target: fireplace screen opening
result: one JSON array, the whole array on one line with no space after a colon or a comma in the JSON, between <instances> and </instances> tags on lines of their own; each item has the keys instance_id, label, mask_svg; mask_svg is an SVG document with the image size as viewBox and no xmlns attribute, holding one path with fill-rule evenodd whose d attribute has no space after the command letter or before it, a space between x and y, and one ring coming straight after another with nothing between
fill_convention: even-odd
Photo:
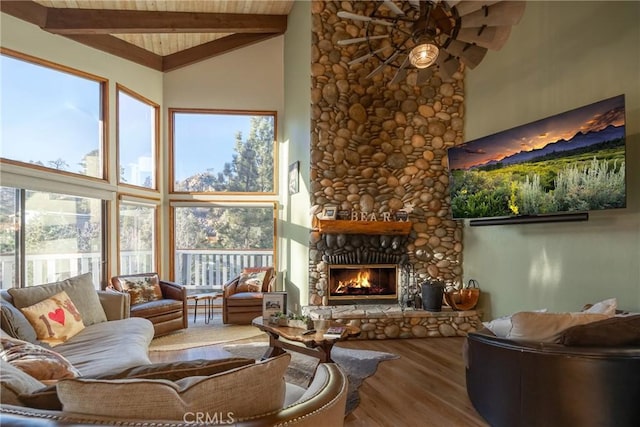
<instances>
[{"instance_id":1,"label":"fireplace screen opening","mask_svg":"<svg viewBox=\"0 0 640 427\"><path fill-rule=\"evenodd\" d=\"M362 299L375 298L388 299L397 298L398 269L396 265L336 265L329 268L329 279L330 299Z\"/></svg>"}]
</instances>

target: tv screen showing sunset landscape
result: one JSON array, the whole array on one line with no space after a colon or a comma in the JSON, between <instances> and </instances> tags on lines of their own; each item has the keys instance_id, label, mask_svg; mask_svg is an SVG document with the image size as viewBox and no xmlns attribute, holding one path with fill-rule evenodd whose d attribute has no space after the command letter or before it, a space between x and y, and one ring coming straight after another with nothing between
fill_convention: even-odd
<instances>
[{"instance_id":1,"label":"tv screen showing sunset landscape","mask_svg":"<svg viewBox=\"0 0 640 427\"><path fill-rule=\"evenodd\" d=\"M608 99L450 148L447 153L450 172L450 192L453 218L480 218L540 215L619 208L626 207L625 169L625 103L624 94Z\"/></svg>"}]
</instances>

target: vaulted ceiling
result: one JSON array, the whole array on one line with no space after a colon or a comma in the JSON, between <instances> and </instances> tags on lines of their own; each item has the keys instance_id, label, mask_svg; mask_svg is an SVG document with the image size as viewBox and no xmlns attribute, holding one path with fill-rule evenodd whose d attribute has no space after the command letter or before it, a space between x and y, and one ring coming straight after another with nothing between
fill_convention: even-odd
<instances>
[{"instance_id":1,"label":"vaulted ceiling","mask_svg":"<svg viewBox=\"0 0 640 427\"><path fill-rule=\"evenodd\" d=\"M274 1L258 0L159 0L155 1L141 0L40 0L36 1L0 1L0 11L39 26L43 30L66 37L89 46L160 71L168 71L185 66L283 34L287 27L287 17L295 0L278 0Z\"/></svg>"}]
</instances>

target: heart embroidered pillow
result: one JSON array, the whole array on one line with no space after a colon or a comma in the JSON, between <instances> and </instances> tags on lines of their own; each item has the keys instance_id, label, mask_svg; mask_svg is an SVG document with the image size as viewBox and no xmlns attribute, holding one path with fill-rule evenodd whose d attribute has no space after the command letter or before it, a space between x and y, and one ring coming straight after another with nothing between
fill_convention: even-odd
<instances>
[{"instance_id":1,"label":"heart embroidered pillow","mask_svg":"<svg viewBox=\"0 0 640 427\"><path fill-rule=\"evenodd\" d=\"M52 347L65 342L85 328L80 314L66 292L62 291L56 295L30 306L20 309L22 311L36 331L37 339L52 346Z\"/></svg>"}]
</instances>

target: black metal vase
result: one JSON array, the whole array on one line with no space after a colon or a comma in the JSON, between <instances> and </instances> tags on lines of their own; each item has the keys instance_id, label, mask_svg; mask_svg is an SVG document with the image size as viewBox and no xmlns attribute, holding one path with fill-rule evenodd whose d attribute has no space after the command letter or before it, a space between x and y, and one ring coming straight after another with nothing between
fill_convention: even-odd
<instances>
[{"instance_id":1,"label":"black metal vase","mask_svg":"<svg viewBox=\"0 0 640 427\"><path fill-rule=\"evenodd\" d=\"M422 290L422 305L424 310L428 311L437 312L441 311L445 285L443 282L433 281L428 281L421 284Z\"/></svg>"}]
</instances>

